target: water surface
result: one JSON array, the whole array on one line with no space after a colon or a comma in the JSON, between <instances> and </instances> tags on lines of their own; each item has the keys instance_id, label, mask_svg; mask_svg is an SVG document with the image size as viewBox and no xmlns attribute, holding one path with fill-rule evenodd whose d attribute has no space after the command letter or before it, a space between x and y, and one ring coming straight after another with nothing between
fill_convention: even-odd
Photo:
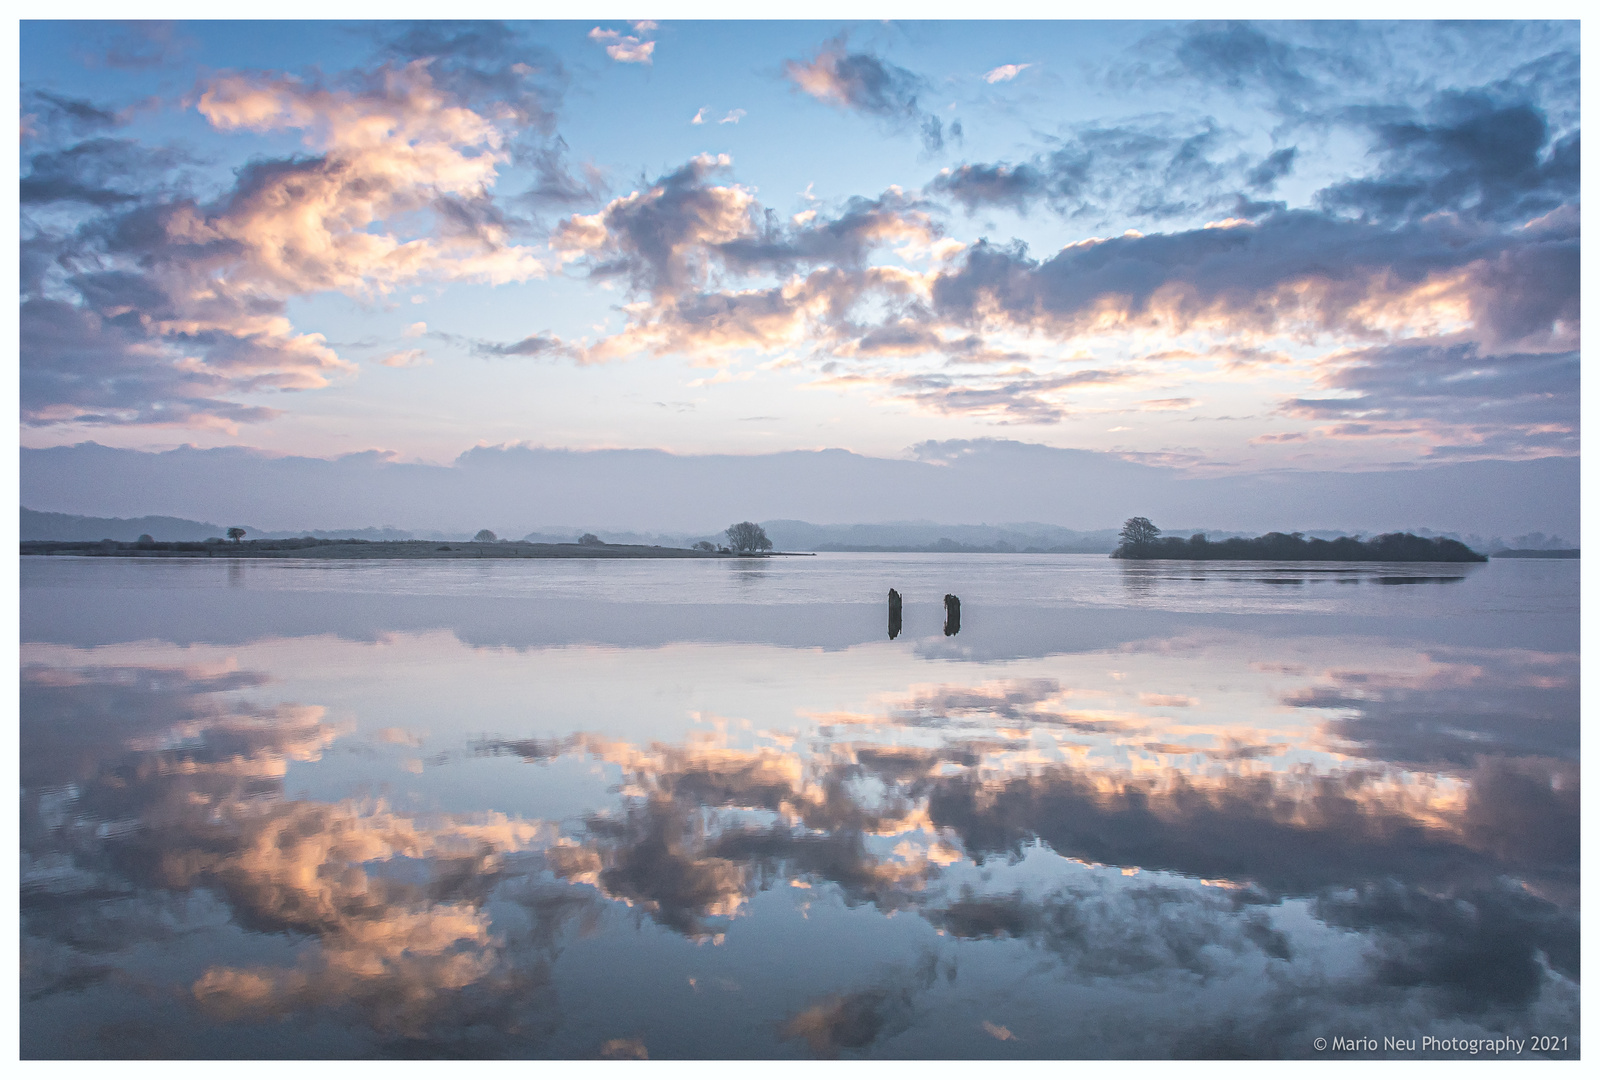
<instances>
[{"instance_id":1,"label":"water surface","mask_svg":"<svg viewBox=\"0 0 1600 1080\"><path fill-rule=\"evenodd\" d=\"M1474 565L1120 564L1101 556L837 555L763 561L406 563L30 558L22 561L22 1054L31 1057L1318 1057L1316 1038L1563 1036L1578 1055L1578 563L1527 560ZM887 638L888 588L905 595L903 634ZM962 632L942 634L944 593L962 597Z\"/></svg>"}]
</instances>

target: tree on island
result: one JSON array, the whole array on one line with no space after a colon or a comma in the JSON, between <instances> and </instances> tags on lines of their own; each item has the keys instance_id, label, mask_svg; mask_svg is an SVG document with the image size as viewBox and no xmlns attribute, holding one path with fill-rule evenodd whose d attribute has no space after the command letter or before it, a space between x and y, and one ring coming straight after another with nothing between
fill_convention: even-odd
<instances>
[{"instance_id":1,"label":"tree on island","mask_svg":"<svg viewBox=\"0 0 1600 1080\"><path fill-rule=\"evenodd\" d=\"M473 538L474 542L485 543L492 543L497 541L497 537L495 533L490 530L485 528L478 531Z\"/></svg>"},{"instance_id":2,"label":"tree on island","mask_svg":"<svg viewBox=\"0 0 1600 1080\"><path fill-rule=\"evenodd\" d=\"M1303 533L1270 532L1254 538L1235 537L1211 542L1202 532L1185 539L1175 536L1165 537L1147 518L1136 517L1126 520L1120 534L1121 543L1113 552L1111 558L1136 560L1157 559L1202 561L1223 560L1367 562L1484 562L1487 558L1453 539L1420 537L1409 533L1387 533L1365 540L1344 535L1330 540L1315 538L1307 539Z\"/></svg>"},{"instance_id":3,"label":"tree on island","mask_svg":"<svg viewBox=\"0 0 1600 1080\"><path fill-rule=\"evenodd\" d=\"M1147 518L1140 516L1128 518L1125 522L1118 537L1124 547L1137 547L1155 542L1162 532Z\"/></svg>"},{"instance_id":4,"label":"tree on island","mask_svg":"<svg viewBox=\"0 0 1600 1080\"><path fill-rule=\"evenodd\" d=\"M771 550L773 545L761 525L748 521L744 521L728 527L725 532L732 550L737 553Z\"/></svg>"},{"instance_id":5,"label":"tree on island","mask_svg":"<svg viewBox=\"0 0 1600 1080\"><path fill-rule=\"evenodd\" d=\"M227 531L227 537L236 543L241 542L246 533L245 529L241 527L230 527Z\"/></svg>"},{"instance_id":6,"label":"tree on island","mask_svg":"<svg viewBox=\"0 0 1600 1080\"><path fill-rule=\"evenodd\" d=\"M592 533L584 533L577 542L582 546L604 546L605 542L596 535Z\"/></svg>"},{"instance_id":7,"label":"tree on island","mask_svg":"<svg viewBox=\"0 0 1600 1080\"><path fill-rule=\"evenodd\" d=\"M697 542L693 545L693 549L708 552L712 552L716 550L715 545L709 541L702 540Z\"/></svg>"}]
</instances>

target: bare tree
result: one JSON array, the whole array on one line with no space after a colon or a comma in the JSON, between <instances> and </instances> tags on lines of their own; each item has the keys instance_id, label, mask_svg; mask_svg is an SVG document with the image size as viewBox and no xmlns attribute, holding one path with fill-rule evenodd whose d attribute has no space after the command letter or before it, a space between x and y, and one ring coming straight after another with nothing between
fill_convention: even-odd
<instances>
[{"instance_id":1,"label":"bare tree","mask_svg":"<svg viewBox=\"0 0 1600 1080\"><path fill-rule=\"evenodd\" d=\"M1161 535L1161 530L1155 526L1147 517L1133 517L1126 520L1121 530L1119 537L1123 545L1136 546L1152 543Z\"/></svg>"},{"instance_id":2,"label":"bare tree","mask_svg":"<svg viewBox=\"0 0 1600 1080\"><path fill-rule=\"evenodd\" d=\"M749 521L744 521L728 527L725 531L731 548L736 552L749 552L770 550L773 545L760 525Z\"/></svg>"},{"instance_id":3,"label":"bare tree","mask_svg":"<svg viewBox=\"0 0 1600 1080\"><path fill-rule=\"evenodd\" d=\"M474 542L487 543L492 543L497 541L497 537L495 533L490 530L485 528L478 531L473 538Z\"/></svg>"},{"instance_id":4,"label":"bare tree","mask_svg":"<svg viewBox=\"0 0 1600 1080\"><path fill-rule=\"evenodd\" d=\"M230 527L227 531L227 537L237 543L241 542L247 531L243 527Z\"/></svg>"}]
</instances>

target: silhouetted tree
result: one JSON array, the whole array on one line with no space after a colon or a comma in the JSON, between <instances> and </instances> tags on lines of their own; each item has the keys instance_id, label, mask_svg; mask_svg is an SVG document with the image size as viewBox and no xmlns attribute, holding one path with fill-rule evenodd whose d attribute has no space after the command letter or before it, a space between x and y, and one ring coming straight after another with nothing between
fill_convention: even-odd
<instances>
[{"instance_id":1,"label":"silhouetted tree","mask_svg":"<svg viewBox=\"0 0 1600 1080\"><path fill-rule=\"evenodd\" d=\"M1372 562L1377 561L1410 562L1479 562L1487 559L1456 541L1443 538L1428 539L1407 533L1384 534L1366 542L1354 537L1342 536L1329 540L1318 538L1307 539L1302 533L1286 533L1273 531L1254 538L1231 537L1214 543L1201 534L1195 534L1186 541L1178 537L1159 537L1138 544L1127 540L1112 553L1113 558L1132 559L1308 561Z\"/></svg>"},{"instance_id":2,"label":"silhouetted tree","mask_svg":"<svg viewBox=\"0 0 1600 1080\"><path fill-rule=\"evenodd\" d=\"M579 538L578 544L585 546L603 546L605 542L601 540L598 536L592 533L585 533Z\"/></svg>"},{"instance_id":3,"label":"silhouetted tree","mask_svg":"<svg viewBox=\"0 0 1600 1080\"><path fill-rule=\"evenodd\" d=\"M495 533L488 529L482 529L477 532L473 538L475 542L486 543L491 543L496 541L497 537Z\"/></svg>"},{"instance_id":4,"label":"silhouetted tree","mask_svg":"<svg viewBox=\"0 0 1600 1080\"><path fill-rule=\"evenodd\" d=\"M147 546L155 544L153 538L150 534L146 533L140 535L136 542L140 546Z\"/></svg>"},{"instance_id":5,"label":"silhouetted tree","mask_svg":"<svg viewBox=\"0 0 1600 1080\"><path fill-rule=\"evenodd\" d=\"M731 548L736 552L746 552L770 550L773 545L761 526L753 522L745 521L731 526L725 531Z\"/></svg>"},{"instance_id":6,"label":"silhouetted tree","mask_svg":"<svg viewBox=\"0 0 1600 1080\"><path fill-rule=\"evenodd\" d=\"M1154 543L1161 534L1161 530L1155 526L1149 519L1141 516L1128 518L1124 524L1119 535L1120 542L1126 546L1135 547Z\"/></svg>"},{"instance_id":7,"label":"silhouetted tree","mask_svg":"<svg viewBox=\"0 0 1600 1080\"><path fill-rule=\"evenodd\" d=\"M716 550L715 545L711 542L702 540L697 542L693 545L693 549L708 552L712 552Z\"/></svg>"},{"instance_id":8,"label":"silhouetted tree","mask_svg":"<svg viewBox=\"0 0 1600 1080\"><path fill-rule=\"evenodd\" d=\"M227 537L238 544L246 534L246 529L239 527L230 527L227 531Z\"/></svg>"}]
</instances>

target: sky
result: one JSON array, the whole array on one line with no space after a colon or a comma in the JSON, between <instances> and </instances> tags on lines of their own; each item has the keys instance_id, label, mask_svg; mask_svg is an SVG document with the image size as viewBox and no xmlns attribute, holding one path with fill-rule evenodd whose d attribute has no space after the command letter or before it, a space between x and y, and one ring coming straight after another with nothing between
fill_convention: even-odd
<instances>
[{"instance_id":1,"label":"sky","mask_svg":"<svg viewBox=\"0 0 1600 1080\"><path fill-rule=\"evenodd\" d=\"M91 441L118 448L241 447L322 458L375 450L402 462L447 463L474 446L662 449L681 454L756 454L829 447L893 458L928 440L1000 439L1095 451L1207 473L1368 469L1579 454L1579 52L1577 23L777 22L585 20L542 23L21 23L21 445L35 449Z\"/></svg>"}]
</instances>

